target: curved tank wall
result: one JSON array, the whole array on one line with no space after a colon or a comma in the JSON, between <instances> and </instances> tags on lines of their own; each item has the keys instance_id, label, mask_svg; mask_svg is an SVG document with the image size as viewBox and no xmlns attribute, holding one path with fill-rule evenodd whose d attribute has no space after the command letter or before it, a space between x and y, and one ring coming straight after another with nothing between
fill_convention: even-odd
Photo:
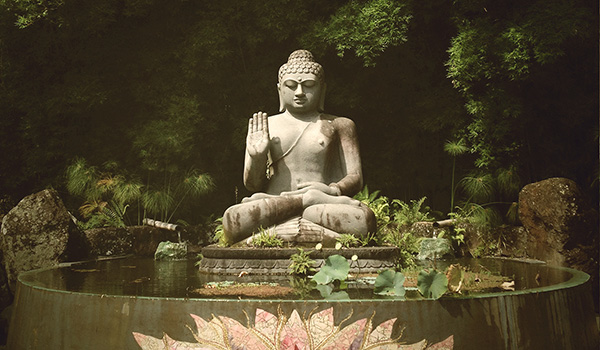
<instances>
[{"instance_id":1,"label":"curved tank wall","mask_svg":"<svg viewBox=\"0 0 600 350\"><path fill-rule=\"evenodd\" d=\"M598 331L594 315L588 275L578 271L535 264L526 264L524 276L515 276L516 280L539 280L540 273L550 281L549 285L507 292L482 294L458 298L443 298L439 300L411 299L358 299L335 301L313 300L271 300L203 299L190 297L185 293L186 285L201 283L192 264L157 264L152 271L138 272L135 263L124 260L114 266L101 262L28 272L20 275L9 332L8 349L166 349L165 344L170 344L169 348L206 349L235 349L239 341L249 349L270 348L251 345L256 334L262 334L263 344L271 344L278 350L285 340L317 348L317 340L329 339L344 349L343 339L353 341L357 349L366 348L378 339L392 348L388 343L400 342L422 349L425 341L443 348L466 349L596 349L598 345ZM80 277L78 282L69 276L74 273L95 276L92 282ZM220 344L206 345L209 340Z\"/></svg>"}]
</instances>

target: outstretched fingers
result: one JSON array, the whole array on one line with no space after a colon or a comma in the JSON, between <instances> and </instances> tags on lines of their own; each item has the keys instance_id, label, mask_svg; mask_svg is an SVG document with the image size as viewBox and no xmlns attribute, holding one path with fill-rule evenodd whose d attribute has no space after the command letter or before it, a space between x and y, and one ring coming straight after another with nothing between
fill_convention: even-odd
<instances>
[{"instance_id":1,"label":"outstretched fingers","mask_svg":"<svg viewBox=\"0 0 600 350\"><path fill-rule=\"evenodd\" d=\"M268 117L267 113L261 113L262 115L262 128L264 135L269 135L268 121Z\"/></svg>"},{"instance_id":2,"label":"outstretched fingers","mask_svg":"<svg viewBox=\"0 0 600 350\"><path fill-rule=\"evenodd\" d=\"M248 131L248 135L251 135L254 131L254 117L251 117L249 120Z\"/></svg>"},{"instance_id":3,"label":"outstretched fingers","mask_svg":"<svg viewBox=\"0 0 600 350\"><path fill-rule=\"evenodd\" d=\"M259 123L259 120L260 112L258 113L254 113L252 118L253 122L253 132L257 132L260 131L261 123Z\"/></svg>"},{"instance_id":4,"label":"outstretched fingers","mask_svg":"<svg viewBox=\"0 0 600 350\"><path fill-rule=\"evenodd\" d=\"M268 117L267 113L262 112L258 112L253 114L249 121L248 132L250 134L258 132L260 132L264 133L268 135Z\"/></svg>"}]
</instances>

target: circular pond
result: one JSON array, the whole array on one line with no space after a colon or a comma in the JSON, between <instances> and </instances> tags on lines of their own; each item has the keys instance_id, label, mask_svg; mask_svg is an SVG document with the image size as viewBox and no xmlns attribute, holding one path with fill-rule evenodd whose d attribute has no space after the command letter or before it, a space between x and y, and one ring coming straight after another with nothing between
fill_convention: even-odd
<instances>
[{"instance_id":1,"label":"circular pond","mask_svg":"<svg viewBox=\"0 0 600 350\"><path fill-rule=\"evenodd\" d=\"M288 278L280 276L244 277L200 274L193 261L158 262L148 259L127 258L77 263L23 273L19 277L8 341L8 349L257 349L450 349L593 349L599 344L588 275L572 269L551 267L544 264L495 259L460 261L470 269L508 276L515 281L514 291L491 291L435 300L423 299L414 291L402 299L377 297L361 288L348 287L348 299L332 301L324 300L316 293L302 293L302 299L295 295L269 299L254 297L201 297L195 290L213 282L226 281L285 284Z\"/></svg>"}]
</instances>

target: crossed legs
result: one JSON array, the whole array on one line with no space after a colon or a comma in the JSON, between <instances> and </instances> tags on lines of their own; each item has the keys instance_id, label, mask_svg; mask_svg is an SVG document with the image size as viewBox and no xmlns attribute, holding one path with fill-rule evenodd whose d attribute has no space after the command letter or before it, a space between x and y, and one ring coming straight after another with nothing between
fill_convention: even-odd
<instances>
[{"instance_id":1,"label":"crossed legs","mask_svg":"<svg viewBox=\"0 0 600 350\"><path fill-rule=\"evenodd\" d=\"M310 190L305 193L291 196L271 196L267 195L255 196L227 209L223 217L223 221L225 237L230 244L238 242L250 236L261 227L268 228L285 222L294 217L302 219L298 221L298 231L296 235L287 233L281 237L287 240L307 241L301 237L303 232L315 234L321 228L321 239L335 240L335 236L340 233L348 233L360 236L364 235L375 230L375 218L373 212L360 202L345 196L332 196L316 190ZM276 235L278 233L275 226Z\"/></svg>"}]
</instances>

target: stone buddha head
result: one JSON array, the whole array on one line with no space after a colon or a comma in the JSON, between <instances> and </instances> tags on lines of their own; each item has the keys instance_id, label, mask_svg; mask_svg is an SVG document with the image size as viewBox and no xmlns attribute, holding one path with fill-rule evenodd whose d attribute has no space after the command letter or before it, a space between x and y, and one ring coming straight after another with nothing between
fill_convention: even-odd
<instances>
[{"instance_id":1,"label":"stone buddha head","mask_svg":"<svg viewBox=\"0 0 600 350\"><path fill-rule=\"evenodd\" d=\"M296 50L289 56L288 61L281 66L279 70L277 87L279 95L280 107L281 112L287 110L292 113L304 114L317 111L324 112L324 99L326 86L324 80L324 71L321 65L314 61L313 54L306 50Z\"/></svg>"}]
</instances>

